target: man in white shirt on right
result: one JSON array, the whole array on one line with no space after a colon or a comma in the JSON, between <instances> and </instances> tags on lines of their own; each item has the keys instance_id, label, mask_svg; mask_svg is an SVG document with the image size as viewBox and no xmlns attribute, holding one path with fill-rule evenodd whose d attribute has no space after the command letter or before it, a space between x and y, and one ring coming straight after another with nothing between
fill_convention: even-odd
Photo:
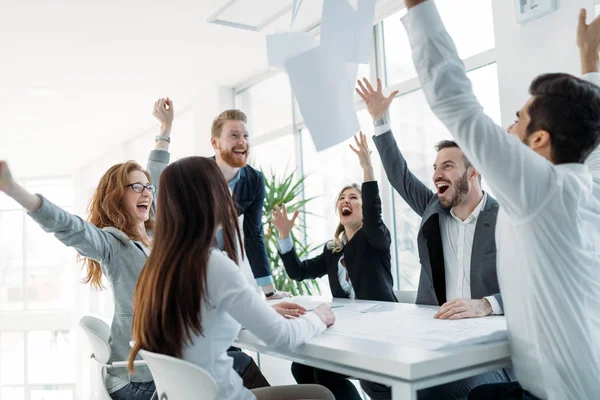
<instances>
[{"instance_id":1,"label":"man in white shirt on right","mask_svg":"<svg viewBox=\"0 0 600 400\"><path fill-rule=\"evenodd\" d=\"M517 120L509 129L510 136L486 115L474 96L462 62L431 0L404 0L409 10L403 20L411 45L414 63L431 109L454 136L467 157L486 179L500 203L496 237L498 249L498 274L508 326L512 361L521 387L508 383L474 390L469 397L476 399L600 399L600 201L597 197L599 181L594 179L584 162L600 143L600 88L594 84L567 74L548 74L537 77L530 86L531 98L517 114ZM577 43L581 50L583 71L588 80L596 80L592 73L598 71L600 43L600 20L587 25L581 12Z\"/></svg>"}]
</instances>

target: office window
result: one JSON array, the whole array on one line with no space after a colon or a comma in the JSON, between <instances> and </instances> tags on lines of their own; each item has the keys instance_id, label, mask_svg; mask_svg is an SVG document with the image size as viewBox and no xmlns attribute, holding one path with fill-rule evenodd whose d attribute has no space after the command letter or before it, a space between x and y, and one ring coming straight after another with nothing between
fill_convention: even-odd
<instances>
[{"instance_id":1,"label":"office window","mask_svg":"<svg viewBox=\"0 0 600 400\"><path fill-rule=\"evenodd\" d=\"M437 0L436 4L445 26L454 41L460 56L464 59L493 48L495 44L492 5L491 0ZM409 41L404 27L400 19L406 13L405 9L386 18L383 22L385 62L388 86L416 77L416 72L413 65ZM474 14L478 18L472 18Z\"/></svg>"},{"instance_id":2,"label":"office window","mask_svg":"<svg viewBox=\"0 0 600 400\"><path fill-rule=\"evenodd\" d=\"M55 328L64 323L55 320L65 321L64 315L73 311L76 306L76 293L81 275L75 260L76 252L66 247L50 234L43 231L17 203L3 202L0 206L0 320L14 319L23 331L0 332L0 398L9 400L58 399L72 399L76 379L75 334L69 325L59 329ZM48 200L69 211L73 209L73 179L59 179L28 180L20 183L31 192L43 194Z\"/></svg>"},{"instance_id":3,"label":"office window","mask_svg":"<svg viewBox=\"0 0 600 400\"><path fill-rule=\"evenodd\" d=\"M235 106L244 112L248 118L248 128L252 138L256 138L282 128L288 127L291 134L293 125L292 106L292 93L291 88L287 74L281 72L260 82L236 94L235 99Z\"/></svg>"}]
</instances>

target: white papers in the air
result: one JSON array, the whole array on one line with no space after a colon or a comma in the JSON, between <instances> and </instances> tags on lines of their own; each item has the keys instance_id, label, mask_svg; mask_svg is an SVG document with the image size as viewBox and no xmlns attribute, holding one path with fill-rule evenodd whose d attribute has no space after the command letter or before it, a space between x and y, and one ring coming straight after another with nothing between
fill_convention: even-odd
<instances>
[{"instance_id":1,"label":"white papers in the air","mask_svg":"<svg viewBox=\"0 0 600 400\"><path fill-rule=\"evenodd\" d=\"M301 113L315 144L315 148L319 151L340 143L350 138L359 131L360 127L353 104L358 64L369 63L372 49L372 27L374 16L375 0L364 0L354 1L355 7L346 0L324 0L322 14L320 32L320 44L314 48L314 39L307 33L290 32L267 35L267 51L270 66L279 67L284 66L288 76ZM294 1L292 22L298 12L300 1Z\"/></svg>"},{"instance_id":2,"label":"white papers in the air","mask_svg":"<svg viewBox=\"0 0 600 400\"><path fill-rule=\"evenodd\" d=\"M306 32L283 32L269 35L266 36L267 49L268 65L271 67L283 68L284 61L296 55L311 49L317 45L316 40L313 34Z\"/></svg>"},{"instance_id":3,"label":"white papers in the air","mask_svg":"<svg viewBox=\"0 0 600 400\"><path fill-rule=\"evenodd\" d=\"M342 142L346 140L360 130L360 126L353 104L353 98L350 90L349 79L346 64L330 54L324 52L321 47L316 47L284 62L300 111L308 127L317 150L322 150Z\"/></svg>"}]
</instances>

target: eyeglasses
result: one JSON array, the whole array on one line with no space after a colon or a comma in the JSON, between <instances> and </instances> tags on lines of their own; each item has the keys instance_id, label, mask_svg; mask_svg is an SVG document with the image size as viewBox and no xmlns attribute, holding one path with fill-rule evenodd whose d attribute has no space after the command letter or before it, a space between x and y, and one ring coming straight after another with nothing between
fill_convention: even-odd
<instances>
[{"instance_id":1,"label":"eyeglasses","mask_svg":"<svg viewBox=\"0 0 600 400\"><path fill-rule=\"evenodd\" d=\"M137 193L142 193L146 188L153 195L156 191L156 186L154 185L144 185L140 183L134 183L132 184L126 185L126 187L130 187Z\"/></svg>"}]
</instances>

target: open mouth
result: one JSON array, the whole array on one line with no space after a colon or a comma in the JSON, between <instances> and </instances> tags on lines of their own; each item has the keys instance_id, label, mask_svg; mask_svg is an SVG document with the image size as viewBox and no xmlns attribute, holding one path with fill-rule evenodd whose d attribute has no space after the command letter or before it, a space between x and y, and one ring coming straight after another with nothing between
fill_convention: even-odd
<instances>
[{"instance_id":1,"label":"open mouth","mask_svg":"<svg viewBox=\"0 0 600 400\"><path fill-rule=\"evenodd\" d=\"M149 206L148 204L138 204L137 207L139 210L146 211L148 210Z\"/></svg>"},{"instance_id":2,"label":"open mouth","mask_svg":"<svg viewBox=\"0 0 600 400\"><path fill-rule=\"evenodd\" d=\"M436 185L438 192L438 194L442 194L446 192L449 188L451 186L447 183L442 182L438 182Z\"/></svg>"},{"instance_id":3,"label":"open mouth","mask_svg":"<svg viewBox=\"0 0 600 400\"><path fill-rule=\"evenodd\" d=\"M237 155L240 156L244 156L248 153L247 152L246 150L233 150L232 153Z\"/></svg>"},{"instance_id":4,"label":"open mouth","mask_svg":"<svg viewBox=\"0 0 600 400\"><path fill-rule=\"evenodd\" d=\"M347 206L343 206L341 209L341 212L342 216L350 216L352 214L352 210L351 208Z\"/></svg>"}]
</instances>

